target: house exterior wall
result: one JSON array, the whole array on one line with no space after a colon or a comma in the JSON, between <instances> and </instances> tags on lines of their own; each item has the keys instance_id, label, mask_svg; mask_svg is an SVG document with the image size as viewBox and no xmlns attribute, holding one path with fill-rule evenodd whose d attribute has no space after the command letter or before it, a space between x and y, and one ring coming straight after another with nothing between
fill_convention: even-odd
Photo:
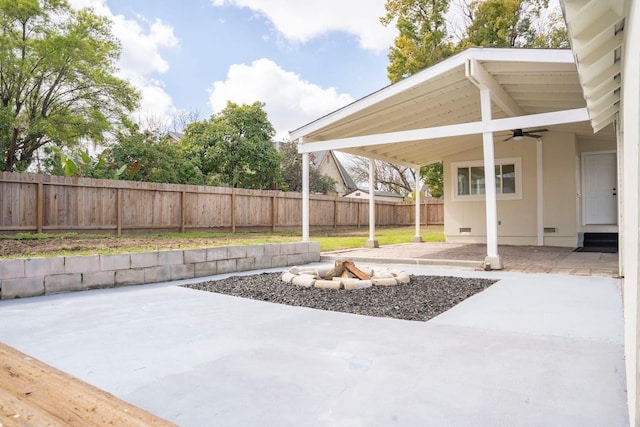
<instances>
[{"instance_id":1,"label":"house exterior wall","mask_svg":"<svg viewBox=\"0 0 640 427\"><path fill-rule=\"evenodd\" d=\"M346 186L333 156L329 152L323 159L321 164L317 166L318 170L321 175L327 175L336 181L335 189L339 196L341 196L351 190Z\"/></svg>"},{"instance_id":2,"label":"house exterior wall","mask_svg":"<svg viewBox=\"0 0 640 427\"><path fill-rule=\"evenodd\" d=\"M550 132L543 135L543 164L544 228L555 228L555 232L545 233L543 243L547 245L575 247L577 243L577 234L578 230L576 193L578 174L576 139L574 135L569 133ZM498 198L497 204L498 222L498 244L536 245L538 241L537 230L537 140L526 138L520 141L502 141L499 137L495 137L495 157L498 162L502 159L520 159L522 191L520 198L507 200ZM482 161L483 157L482 147L444 159L445 180L445 233L447 241L465 243L486 243L486 221L484 201L461 201L453 196L457 190L455 179L455 163L463 161ZM471 228L470 232L459 230Z\"/></svg>"},{"instance_id":3,"label":"house exterior wall","mask_svg":"<svg viewBox=\"0 0 640 427\"><path fill-rule=\"evenodd\" d=\"M576 141L574 134L564 133L550 133L543 139L543 153L544 211L543 215L545 228L556 228L556 233L544 233L544 245L576 247L578 243L578 215L577 210L579 202L577 196L579 176Z\"/></svg>"},{"instance_id":4,"label":"house exterior wall","mask_svg":"<svg viewBox=\"0 0 640 427\"><path fill-rule=\"evenodd\" d=\"M621 133L619 137L621 145L621 171L623 196L622 209L622 249L621 254L624 273L623 295L625 324L625 358L626 362L628 406L631 425L640 425L640 390L638 386L640 382L640 356L638 350L640 339L639 295L640 279L640 196L640 115L640 55L640 4L636 2L626 2L628 7L625 28L623 56L621 116Z\"/></svg>"}]
</instances>

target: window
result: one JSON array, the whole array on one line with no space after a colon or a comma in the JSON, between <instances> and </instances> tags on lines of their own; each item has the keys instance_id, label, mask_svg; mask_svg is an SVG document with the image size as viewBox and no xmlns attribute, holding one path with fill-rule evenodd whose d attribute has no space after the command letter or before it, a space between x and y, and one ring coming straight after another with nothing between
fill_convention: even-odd
<instances>
[{"instance_id":1,"label":"window","mask_svg":"<svg viewBox=\"0 0 640 427\"><path fill-rule=\"evenodd\" d=\"M454 192L453 196L453 200L483 200L485 192L485 173L483 161L473 161L471 162L458 162L452 163L453 177L455 183L453 187ZM497 199L521 199L521 158L510 158L508 159L496 159L494 172L495 176Z\"/></svg>"}]
</instances>

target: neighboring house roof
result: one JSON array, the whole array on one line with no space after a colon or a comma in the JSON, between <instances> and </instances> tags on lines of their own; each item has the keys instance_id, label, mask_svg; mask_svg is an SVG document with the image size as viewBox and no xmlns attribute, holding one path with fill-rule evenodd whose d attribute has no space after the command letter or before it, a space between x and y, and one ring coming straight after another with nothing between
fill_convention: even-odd
<instances>
[{"instance_id":1,"label":"neighboring house roof","mask_svg":"<svg viewBox=\"0 0 640 427\"><path fill-rule=\"evenodd\" d=\"M333 151L329 150L324 150L326 151L315 152L314 155L315 158L314 165L322 165L324 161L327 156L331 156L333 159L337 167L343 181L345 187L351 190L355 190L358 188L356 184L350 176L346 169L343 165L339 160Z\"/></svg>"},{"instance_id":2,"label":"neighboring house roof","mask_svg":"<svg viewBox=\"0 0 640 427\"><path fill-rule=\"evenodd\" d=\"M379 190L375 190L374 192L374 196L385 197L391 197L395 198L404 199L404 197L398 193L386 191ZM352 194L357 192L361 192L366 194L370 194L369 193L368 189L362 189L358 188L351 191L350 191L344 195L346 197Z\"/></svg>"},{"instance_id":3,"label":"neighboring house roof","mask_svg":"<svg viewBox=\"0 0 640 427\"><path fill-rule=\"evenodd\" d=\"M177 132L169 131L168 133L167 131L167 136L177 142L181 140L184 136L184 134L179 132Z\"/></svg>"},{"instance_id":4,"label":"neighboring house roof","mask_svg":"<svg viewBox=\"0 0 640 427\"><path fill-rule=\"evenodd\" d=\"M497 143L502 134L507 135L514 129L548 127L586 137L593 135L572 51L559 49L471 48L299 128L289 133L292 140L304 137L298 149L302 152L316 152L326 150L335 150L412 167L418 167L473 148L481 141L483 132L493 132ZM488 88L492 110L491 118L481 118L481 88ZM613 126L604 129L604 137L614 137Z\"/></svg>"}]
</instances>

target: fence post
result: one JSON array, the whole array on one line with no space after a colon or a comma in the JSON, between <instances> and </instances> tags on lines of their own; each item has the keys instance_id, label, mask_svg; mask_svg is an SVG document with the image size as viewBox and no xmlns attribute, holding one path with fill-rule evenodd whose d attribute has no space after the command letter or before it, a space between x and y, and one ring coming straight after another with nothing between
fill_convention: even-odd
<instances>
[{"instance_id":1,"label":"fence post","mask_svg":"<svg viewBox=\"0 0 640 427\"><path fill-rule=\"evenodd\" d=\"M272 195L271 206L271 210L272 222L271 231L274 232L276 231L277 213L277 202L276 195Z\"/></svg>"},{"instance_id":2,"label":"fence post","mask_svg":"<svg viewBox=\"0 0 640 427\"><path fill-rule=\"evenodd\" d=\"M337 203L337 199L334 199L333 204L333 228L336 229L337 227L337 220L338 212Z\"/></svg>"},{"instance_id":3,"label":"fence post","mask_svg":"<svg viewBox=\"0 0 640 427\"><path fill-rule=\"evenodd\" d=\"M36 229L37 233L43 233L43 208L44 210L43 203L43 183L39 181L37 185L36 204Z\"/></svg>"},{"instance_id":4,"label":"fence post","mask_svg":"<svg viewBox=\"0 0 640 427\"><path fill-rule=\"evenodd\" d=\"M122 189L118 187L116 195L116 231L117 235L121 235L122 233Z\"/></svg>"},{"instance_id":5,"label":"fence post","mask_svg":"<svg viewBox=\"0 0 640 427\"><path fill-rule=\"evenodd\" d=\"M360 213L361 203L358 201L356 201L357 215L357 228L360 228L361 226L361 222Z\"/></svg>"},{"instance_id":6,"label":"fence post","mask_svg":"<svg viewBox=\"0 0 640 427\"><path fill-rule=\"evenodd\" d=\"M186 208L185 210L186 200L186 193L187 192L183 191L180 193L181 213L181 226L180 230L182 234L186 232L186 221L185 214Z\"/></svg>"},{"instance_id":7,"label":"fence post","mask_svg":"<svg viewBox=\"0 0 640 427\"><path fill-rule=\"evenodd\" d=\"M235 191L236 190L232 189L231 198L231 223L232 233L236 233L236 215L235 210L236 206L236 198Z\"/></svg>"},{"instance_id":8,"label":"fence post","mask_svg":"<svg viewBox=\"0 0 640 427\"><path fill-rule=\"evenodd\" d=\"M424 212L424 225L427 226L429 225L430 209L431 207L432 206L425 201L423 202L424 206L424 209L421 210L421 216L423 215L422 212Z\"/></svg>"}]
</instances>

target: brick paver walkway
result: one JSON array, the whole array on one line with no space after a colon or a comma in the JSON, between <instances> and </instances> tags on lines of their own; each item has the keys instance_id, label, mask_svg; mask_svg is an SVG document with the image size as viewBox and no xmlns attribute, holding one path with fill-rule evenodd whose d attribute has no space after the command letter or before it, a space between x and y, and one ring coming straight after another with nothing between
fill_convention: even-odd
<instances>
[{"instance_id":1,"label":"brick paver walkway","mask_svg":"<svg viewBox=\"0 0 640 427\"><path fill-rule=\"evenodd\" d=\"M513 271L529 273L547 273L581 275L595 275L613 277L618 277L618 254L574 252L574 248L541 246L524 246L499 245L498 253L502 256L504 267L503 271ZM327 253L322 254L325 260L336 258L362 259L371 262L378 259L388 262L395 260L399 263L428 263L443 266L451 266L460 267L459 261L469 262L467 267L481 269L486 252L486 245L480 244L433 243L429 242L382 246L375 249L369 249L365 248Z\"/></svg>"}]
</instances>

